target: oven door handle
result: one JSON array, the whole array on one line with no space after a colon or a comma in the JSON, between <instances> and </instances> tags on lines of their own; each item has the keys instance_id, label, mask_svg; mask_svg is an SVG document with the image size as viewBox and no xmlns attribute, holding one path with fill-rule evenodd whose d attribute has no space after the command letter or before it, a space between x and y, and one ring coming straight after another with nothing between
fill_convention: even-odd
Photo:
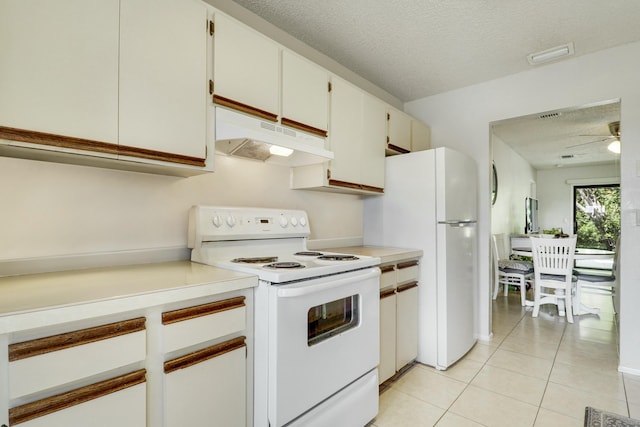
<instances>
[{"instance_id":1,"label":"oven door handle","mask_svg":"<svg viewBox=\"0 0 640 427\"><path fill-rule=\"evenodd\" d=\"M328 282L324 281L316 284L312 284L285 286L278 287L277 292L277 297L298 297L324 291L335 288L340 287L356 282L363 281L380 276L380 269L378 268L367 270L366 273L351 277L334 280Z\"/></svg>"}]
</instances>

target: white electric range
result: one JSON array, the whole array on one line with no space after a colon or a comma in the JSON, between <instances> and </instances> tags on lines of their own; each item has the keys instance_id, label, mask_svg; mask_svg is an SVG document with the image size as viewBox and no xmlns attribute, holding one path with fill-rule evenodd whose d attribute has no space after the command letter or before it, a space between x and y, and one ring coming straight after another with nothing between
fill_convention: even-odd
<instances>
[{"instance_id":1,"label":"white electric range","mask_svg":"<svg viewBox=\"0 0 640 427\"><path fill-rule=\"evenodd\" d=\"M305 211L255 208L193 206L189 216L189 246L192 250L192 261L257 275L260 283L255 291L254 404L254 426L324 426L333 425L361 427L375 417L378 407L379 317L379 258L309 251L306 244L311 230Z\"/></svg>"}]
</instances>

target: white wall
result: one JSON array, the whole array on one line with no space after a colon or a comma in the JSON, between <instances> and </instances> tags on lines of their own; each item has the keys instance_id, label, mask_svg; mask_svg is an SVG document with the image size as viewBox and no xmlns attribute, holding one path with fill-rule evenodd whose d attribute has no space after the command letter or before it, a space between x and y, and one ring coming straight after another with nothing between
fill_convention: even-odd
<instances>
[{"instance_id":1,"label":"white wall","mask_svg":"<svg viewBox=\"0 0 640 427\"><path fill-rule=\"evenodd\" d=\"M634 261L640 257L640 229L636 223L636 210L640 209L640 178L637 165L640 160L640 85L637 80L640 73L640 42L627 45L534 68L529 71L407 103L404 110L431 125L433 145L438 146L449 146L468 153L477 159L479 166L479 228L480 294L482 299L478 308L479 333L487 336L490 332L490 301L489 242L491 214L490 209L490 135L489 124L494 121L563 108L574 107L607 100L621 99L622 154L621 158L622 230L620 273L623 289L621 293L620 370L640 374L640 345L635 328L640 322L640 312L634 305L640 298L640 265Z\"/></svg>"},{"instance_id":2,"label":"white wall","mask_svg":"<svg viewBox=\"0 0 640 427\"><path fill-rule=\"evenodd\" d=\"M566 180L586 180L583 185L610 184L609 180L603 181L599 179L620 178L620 165L614 165L603 166L577 167L551 169L538 171L537 176L538 185L537 190L539 204L539 216L541 229L547 229L557 227L562 227L563 231L569 234L573 233L573 185Z\"/></svg>"},{"instance_id":3,"label":"white wall","mask_svg":"<svg viewBox=\"0 0 640 427\"><path fill-rule=\"evenodd\" d=\"M289 189L289 168L221 156L216 159L216 172L188 178L181 178L0 157L0 243L0 260L175 247L186 248L187 236L188 208L194 204L208 204L303 209L308 211L313 240L362 236L362 202L358 196Z\"/></svg>"},{"instance_id":4,"label":"white wall","mask_svg":"<svg viewBox=\"0 0 640 427\"><path fill-rule=\"evenodd\" d=\"M504 233L508 235L525 233L525 197L536 196L531 194L531 183L536 181L536 171L518 154L498 137L493 134L492 139L492 158L496 168L498 177L498 196L495 203L491 208L491 234Z\"/></svg>"}]
</instances>

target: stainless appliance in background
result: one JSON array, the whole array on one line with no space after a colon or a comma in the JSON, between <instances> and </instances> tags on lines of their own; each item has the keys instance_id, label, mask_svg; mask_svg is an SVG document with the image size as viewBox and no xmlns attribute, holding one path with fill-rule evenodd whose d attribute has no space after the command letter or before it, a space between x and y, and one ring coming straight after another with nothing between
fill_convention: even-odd
<instances>
[{"instance_id":1,"label":"stainless appliance in background","mask_svg":"<svg viewBox=\"0 0 640 427\"><path fill-rule=\"evenodd\" d=\"M476 223L477 219L477 169L475 161L467 155L446 147L394 156L386 158L386 171L385 194L380 197L364 199L364 244L419 248L425 252L420 265L419 310L419 336L418 361L442 370L446 369L467 353L475 345L474 323L474 305L477 289Z\"/></svg>"},{"instance_id":2,"label":"stainless appliance in background","mask_svg":"<svg viewBox=\"0 0 640 427\"><path fill-rule=\"evenodd\" d=\"M192 261L256 275L259 280L254 299L254 376L253 411L254 427L322 427L329 426L362 427L377 415L378 407L379 315L379 258L322 252L308 251L306 245L310 230L307 214L299 210L195 206L190 210L188 246L192 249Z\"/></svg>"}]
</instances>

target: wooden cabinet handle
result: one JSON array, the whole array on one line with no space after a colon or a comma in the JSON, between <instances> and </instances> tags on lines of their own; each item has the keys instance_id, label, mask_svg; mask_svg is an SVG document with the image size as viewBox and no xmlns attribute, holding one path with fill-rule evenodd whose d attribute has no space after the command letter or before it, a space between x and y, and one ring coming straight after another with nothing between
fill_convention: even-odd
<instances>
[{"instance_id":1,"label":"wooden cabinet handle","mask_svg":"<svg viewBox=\"0 0 640 427\"><path fill-rule=\"evenodd\" d=\"M395 295L396 292L394 288L383 291L380 292L380 298L381 300L390 296Z\"/></svg>"},{"instance_id":2,"label":"wooden cabinet handle","mask_svg":"<svg viewBox=\"0 0 640 427\"><path fill-rule=\"evenodd\" d=\"M230 310L243 307L245 306L245 297L243 296L233 298L181 309L168 312L162 313L162 324L166 325L173 323Z\"/></svg>"},{"instance_id":3,"label":"wooden cabinet handle","mask_svg":"<svg viewBox=\"0 0 640 427\"><path fill-rule=\"evenodd\" d=\"M380 267L381 271L382 274L390 272L395 270L395 267L392 265L386 265L388 266L384 266Z\"/></svg>"},{"instance_id":4,"label":"wooden cabinet handle","mask_svg":"<svg viewBox=\"0 0 640 427\"><path fill-rule=\"evenodd\" d=\"M214 94L213 97L213 102L216 104L231 108L235 110L250 114L276 123L278 119L278 115L237 101Z\"/></svg>"},{"instance_id":5,"label":"wooden cabinet handle","mask_svg":"<svg viewBox=\"0 0 640 427\"><path fill-rule=\"evenodd\" d=\"M241 336L207 348L164 362L164 370L165 374L197 364L213 358L240 348L246 347L245 341L246 337Z\"/></svg>"},{"instance_id":6,"label":"wooden cabinet handle","mask_svg":"<svg viewBox=\"0 0 640 427\"><path fill-rule=\"evenodd\" d=\"M9 361L11 362L72 347L90 343L144 330L146 319L143 317L99 326L41 338L9 345Z\"/></svg>"},{"instance_id":7,"label":"wooden cabinet handle","mask_svg":"<svg viewBox=\"0 0 640 427\"><path fill-rule=\"evenodd\" d=\"M9 425L15 425L27 421L89 401L145 382L146 380L146 370L142 369L121 376L83 387L71 391L19 406L9 409Z\"/></svg>"},{"instance_id":8,"label":"wooden cabinet handle","mask_svg":"<svg viewBox=\"0 0 640 427\"><path fill-rule=\"evenodd\" d=\"M398 269L403 269L418 265L418 260L411 260L413 261L409 261L396 264Z\"/></svg>"},{"instance_id":9,"label":"wooden cabinet handle","mask_svg":"<svg viewBox=\"0 0 640 427\"><path fill-rule=\"evenodd\" d=\"M400 285L397 288L397 292L400 293L416 287L418 286L418 282L417 281L413 281L408 283Z\"/></svg>"},{"instance_id":10,"label":"wooden cabinet handle","mask_svg":"<svg viewBox=\"0 0 640 427\"><path fill-rule=\"evenodd\" d=\"M328 134L326 130L321 129L310 126L303 123L292 120L282 116L281 121L282 126L288 126L300 130L317 135L323 137L327 137Z\"/></svg>"}]
</instances>

